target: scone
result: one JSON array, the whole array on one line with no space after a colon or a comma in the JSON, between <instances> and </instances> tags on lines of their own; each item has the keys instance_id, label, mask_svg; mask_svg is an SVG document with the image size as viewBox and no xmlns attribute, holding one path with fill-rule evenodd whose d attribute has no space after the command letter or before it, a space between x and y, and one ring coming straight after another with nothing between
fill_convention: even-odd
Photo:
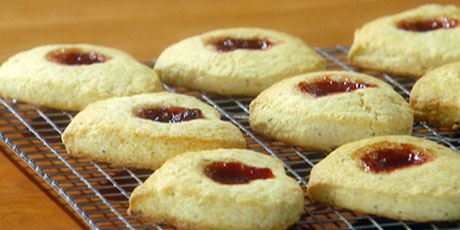
<instances>
[{"instance_id":1,"label":"scone","mask_svg":"<svg viewBox=\"0 0 460 230\"><path fill-rule=\"evenodd\" d=\"M15 99L41 106L59 109L79 111L92 102L116 96L123 96L162 91L162 86L158 76L153 70L137 61L126 53L115 49L86 44L61 44L40 46L17 54L7 60L0 68L0 97Z\"/></svg>"},{"instance_id":2,"label":"scone","mask_svg":"<svg viewBox=\"0 0 460 230\"><path fill-rule=\"evenodd\" d=\"M460 61L460 29L459 25L460 19L460 9L453 5L445 6L432 4L434 5L425 5L408 11L393 15L380 18L366 24L355 32L354 41L349 53L348 58L350 64L367 69L373 69L398 75L416 77L420 77L427 72L444 64L455 61Z\"/></svg>"},{"instance_id":3,"label":"scone","mask_svg":"<svg viewBox=\"0 0 460 230\"><path fill-rule=\"evenodd\" d=\"M159 223L171 224L180 229L211 230L257 230L286 229L297 221L303 211L304 198L302 189L294 179L287 176L281 162L267 155L248 150L228 149L212 150L186 153L169 160L142 184L134 190L130 197L128 213L135 217Z\"/></svg>"},{"instance_id":4,"label":"scone","mask_svg":"<svg viewBox=\"0 0 460 230\"><path fill-rule=\"evenodd\" d=\"M163 93L144 94L128 97L117 97L93 103L77 114L65 130L62 136L62 140L69 154L78 157L86 157L96 161L106 162L125 167L156 169L162 165L166 160L183 152L222 148L245 148L245 140L240 130L229 122L221 121L218 111L195 98L188 96L162 92Z\"/></svg>"},{"instance_id":5,"label":"scone","mask_svg":"<svg viewBox=\"0 0 460 230\"><path fill-rule=\"evenodd\" d=\"M428 73L416 82L411 91L410 98L410 105L414 112L415 120L427 121L431 124L441 126L457 128L460 124L460 62L447 64Z\"/></svg>"},{"instance_id":6,"label":"scone","mask_svg":"<svg viewBox=\"0 0 460 230\"><path fill-rule=\"evenodd\" d=\"M250 115L249 122L252 129L256 132L293 145L313 149L329 151L345 143L373 136L392 134L412 134L413 114L407 102L388 84L376 78L363 74L341 71L324 71L300 75L277 83L260 94L250 105Z\"/></svg>"},{"instance_id":7,"label":"scone","mask_svg":"<svg viewBox=\"0 0 460 230\"><path fill-rule=\"evenodd\" d=\"M314 200L331 204L331 205L390 218L423 222L460 220L460 154L448 148L427 140L410 136L383 136L362 140L344 145L337 149L313 167L308 184L308 193Z\"/></svg>"},{"instance_id":8,"label":"scone","mask_svg":"<svg viewBox=\"0 0 460 230\"><path fill-rule=\"evenodd\" d=\"M163 81L172 86L179 86L224 95L239 95L254 96L270 86L279 80L303 73L325 69L325 60L300 40L287 34L270 30L255 28L235 28L218 30L206 33L183 40L167 48L159 57L155 65L154 69Z\"/></svg>"}]
</instances>

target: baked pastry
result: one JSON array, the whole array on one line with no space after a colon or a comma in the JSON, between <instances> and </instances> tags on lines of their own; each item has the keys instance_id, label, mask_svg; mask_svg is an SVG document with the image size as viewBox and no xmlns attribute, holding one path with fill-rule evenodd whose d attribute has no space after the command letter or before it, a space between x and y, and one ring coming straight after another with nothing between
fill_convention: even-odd
<instances>
[{"instance_id":1,"label":"baked pastry","mask_svg":"<svg viewBox=\"0 0 460 230\"><path fill-rule=\"evenodd\" d=\"M77 114L65 130L62 136L62 140L69 154L78 157L87 157L96 161L106 162L125 167L157 169L168 159L183 152L221 148L245 148L245 140L240 130L229 122L221 121L219 112L194 97L163 92L162 93L144 94L127 97L119 97L96 102L87 106L84 110Z\"/></svg>"},{"instance_id":2,"label":"baked pastry","mask_svg":"<svg viewBox=\"0 0 460 230\"><path fill-rule=\"evenodd\" d=\"M214 230L256 230L285 229L296 222L303 212L304 196L300 185L293 179L287 176L281 162L267 155L248 150L228 149L212 150L186 153L169 160L143 183L134 190L130 197L128 213L134 217L148 220L158 223L172 224L179 229Z\"/></svg>"},{"instance_id":3,"label":"baked pastry","mask_svg":"<svg viewBox=\"0 0 460 230\"><path fill-rule=\"evenodd\" d=\"M294 145L312 149L329 151L345 143L373 136L392 134L411 134L413 121L413 114L407 102L385 82L367 75L357 73L341 71L324 71L300 75L277 83L260 94L250 105L250 115L249 122L251 127L254 131L284 142Z\"/></svg>"},{"instance_id":4,"label":"baked pastry","mask_svg":"<svg viewBox=\"0 0 460 230\"><path fill-rule=\"evenodd\" d=\"M458 128L460 124L460 62L448 64L431 71L417 81L411 90L410 99L410 105L414 112L415 119L429 122L431 124L442 126Z\"/></svg>"},{"instance_id":5,"label":"baked pastry","mask_svg":"<svg viewBox=\"0 0 460 230\"><path fill-rule=\"evenodd\" d=\"M179 86L225 95L239 95L254 96L279 80L303 73L325 69L325 60L300 40L287 34L270 30L255 28L234 28L218 30L206 33L183 40L167 48L159 57L155 65L154 69L163 81L170 85Z\"/></svg>"},{"instance_id":6,"label":"baked pastry","mask_svg":"<svg viewBox=\"0 0 460 230\"><path fill-rule=\"evenodd\" d=\"M156 73L148 67L138 62L126 53L115 49L85 44L62 44L41 46L17 54L7 60L0 68L0 97L10 98L42 106L60 109L79 111L92 102L116 96L125 96L143 93L163 91L162 86Z\"/></svg>"},{"instance_id":7,"label":"baked pastry","mask_svg":"<svg viewBox=\"0 0 460 230\"><path fill-rule=\"evenodd\" d=\"M368 69L373 69L398 75L416 77L420 77L428 71L447 63L455 61L460 61L460 45L457 40L460 40L460 9L453 5L445 6L432 4L423 6L397 14L380 18L366 24L361 28L355 31L354 40L348 56L348 60L352 65Z\"/></svg>"},{"instance_id":8,"label":"baked pastry","mask_svg":"<svg viewBox=\"0 0 460 230\"><path fill-rule=\"evenodd\" d=\"M358 141L344 145L334 151L313 167L308 184L308 192L311 198L317 201L331 204L331 205L390 218L423 222L460 220L460 154L448 148L427 140L410 136L381 136Z\"/></svg>"}]
</instances>

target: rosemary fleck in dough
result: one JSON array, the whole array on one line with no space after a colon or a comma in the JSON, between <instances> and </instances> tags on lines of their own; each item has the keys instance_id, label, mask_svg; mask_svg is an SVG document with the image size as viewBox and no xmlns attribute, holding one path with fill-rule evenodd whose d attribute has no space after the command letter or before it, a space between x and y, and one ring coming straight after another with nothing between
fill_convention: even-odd
<instances>
[{"instance_id":1,"label":"rosemary fleck in dough","mask_svg":"<svg viewBox=\"0 0 460 230\"><path fill-rule=\"evenodd\" d=\"M185 153L169 160L159 169L152 174L144 183L136 188L131 195L128 213L134 217L160 223L171 224L180 229L211 230L265 230L286 229L297 221L303 212L304 198L302 189L296 181L287 175L281 162L269 156L249 150L229 149L211 150ZM240 181L245 178L244 167L269 172L270 178L264 177L241 183L224 184L214 176L225 172L221 179ZM220 168L215 169L214 164L218 164ZM238 167L233 167L234 163Z\"/></svg>"},{"instance_id":2,"label":"rosemary fleck in dough","mask_svg":"<svg viewBox=\"0 0 460 230\"><path fill-rule=\"evenodd\" d=\"M167 159L185 152L221 148L245 148L246 144L244 137L240 130L229 122L221 121L219 112L210 106L190 96L161 92L163 93L144 94L127 97L118 97L96 102L87 106L84 110L77 114L65 130L62 136L62 140L69 154L78 157L85 157L97 161L106 162L125 167L156 169L162 165Z\"/></svg>"},{"instance_id":3,"label":"rosemary fleck in dough","mask_svg":"<svg viewBox=\"0 0 460 230\"><path fill-rule=\"evenodd\" d=\"M401 95L394 91L390 85L376 78L364 74L342 71L325 71L301 75L280 81L261 93L258 97L251 102L249 123L252 129L257 132L293 145L313 149L329 151L345 143L373 136L396 134L412 134L413 114L408 104Z\"/></svg>"},{"instance_id":4,"label":"rosemary fleck in dough","mask_svg":"<svg viewBox=\"0 0 460 230\"><path fill-rule=\"evenodd\" d=\"M460 62L447 64L431 71L417 81L411 90L410 101L410 105L414 111L414 115L416 120L428 121L430 124L448 127L459 128L460 122Z\"/></svg>"},{"instance_id":5,"label":"rosemary fleck in dough","mask_svg":"<svg viewBox=\"0 0 460 230\"><path fill-rule=\"evenodd\" d=\"M353 65L367 69L372 69L403 76L420 77L429 71L444 64L455 61L460 61L460 19L460 9L453 5L445 6L432 4L423 6L397 14L380 18L366 24L361 28L356 30L354 37L354 41L349 53L348 58L349 62Z\"/></svg>"},{"instance_id":6,"label":"rosemary fleck in dough","mask_svg":"<svg viewBox=\"0 0 460 230\"><path fill-rule=\"evenodd\" d=\"M325 69L325 60L299 39L284 33L258 28L233 28L218 30L206 33L183 40L167 48L159 57L154 68L164 82L168 84L225 95L239 95L254 96L270 86L277 81L303 73Z\"/></svg>"},{"instance_id":7,"label":"rosemary fleck in dough","mask_svg":"<svg viewBox=\"0 0 460 230\"><path fill-rule=\"evenodd\" d=\"M96 101L116 96L126 96L144 93L163 91L159 78L153 70L137 61L126 53L115 49L86 44L61 44L41 46L16 54L4 63L0 68L0 96L52 108L77 111L81 110L89 104Z\"/></svg>"},{"instance_id":8,"label":"rosemary fleck in dough","mask_svg":"<svg viewBox=\"0 0 460 230\"><path fill-rule=\"evenodd\" d=\"M390 218L423 222L460 220L460 155L455 151L431 141L411 136L381 136L358 141L341 146L313 167L308 185L308 193L314 200L327 203L331 205ZM369 161L369 155L375 158L376 162ZM375 172L384 169L384 171Z\"/></svg>"}]
</instances>

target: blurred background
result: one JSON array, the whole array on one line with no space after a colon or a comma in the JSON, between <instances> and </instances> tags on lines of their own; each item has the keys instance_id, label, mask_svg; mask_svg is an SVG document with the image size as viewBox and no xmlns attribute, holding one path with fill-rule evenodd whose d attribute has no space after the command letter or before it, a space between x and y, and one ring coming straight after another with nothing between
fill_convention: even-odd
<instances>
[{"instance_id":1,"label":"blurred background","mask_svg":"<svg viewBox=\"0 0 460 230\"><path fill-rule=\"evenodd\" d=\"M61 0L43 0L39 1L21 0L1 0L0 5L0 63L15 53L38 45L54 43L90 43L118 48L130 53L139 60L146 61L156 58L165 47L184 38L215 29L242 26L253 26L273 29L286 32L298 36L311 46L330 47L338 44L351 45L354 29L377 17L395 13L428 3L451 4L458 4L458 0L439 0L435 1L419 0L289 0L280 1L270 0L265 1L259 0L246 1L242 0L227 1L199 0L154 1L150 0L100 0L96 1L90 0L69 1Z\"/></svg>"},{"instance_id":2,"label":"blurred background","mask_svg":"<svg viewBox=\"0 0 460 230\"><path fill-rule=\"evenodd\" d=\"M185 38L215 29L246 26L267 28L285 32L299 37L311 46L324 48L339 45L351 45L355 29L375 18L396 13L429 3L450 4L460 5L458 0L294 0L235 0L229 1L207 0L178 0L174 1L144 0L80 0L76 1L58 0L0 0L0 64L16 53L39 45L61 43L88 43L117 48L127 52L140 61L150 61L156 59L167 46ZM57 193L4 144L0 143L0 229L84 229L88 227Z\"/></svg>"}]
</instances>

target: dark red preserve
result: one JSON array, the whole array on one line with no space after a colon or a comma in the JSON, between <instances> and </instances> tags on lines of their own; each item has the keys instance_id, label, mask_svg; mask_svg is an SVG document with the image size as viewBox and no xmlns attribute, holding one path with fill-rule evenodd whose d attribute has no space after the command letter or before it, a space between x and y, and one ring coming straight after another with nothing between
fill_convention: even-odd
<instances>
[{"instance_id":1,"label":"dark red preserve","mask_svg":"<svg viewBox=\"0 0 460 230\"><path fill-rule=\"evenodd\" d=\"M269 48L272 44L271 42L265 40L253 39L242 39L224 38L226 39L219 40L213 43L218 51L221 52L229 52L238 49L245 49L260 50L264 50Z\"/></svg>"},{"instance_id":2,"label":"dark red preserve","mask_svg":"<svg viewBox=\"0 0 460 230\"><path fill-rule=\"evenodd\" d=\"M137 116L142 118L165 123L174 123L188 121L196 119L199 119L204 117L200 109L191 109L180 107L176 107L170 106L168 107L153 108L145 109L141 110L137 115Z\"/></svg>"},{"instance_id":3,"label":"dark red preserve","mask_svg":"<svg viewBox=\"0 0 460 230\"><path fill-rule=\"evenodd\" d=\"M103 63L109 59L109 58L101 54L93 52L84 52L83 50L76 48L72 48L68 49L61 49L51 52L46 55L46 58L50 61L60 64L65 65L89 65L97 63Z\"/></svg>"},{"instance_id":4,"label":"dark red preserve","mask_svg":"<svg viewBox=\"0 0 460 230\"><path fill-rule=\"evenodd\" d=\"M377 85L366 83L361 82L352 80L353 81L339 81L333 80L328 77L324 77L323 79L317 82L310 83L302 82L299 83L298 86L303 93L308 93L315 97L319 97L326 96L330 94L349 92L359 89L366 88L372 88L377 87Z\"/></svg>"},{"instance_id":5,"label":"dark red preserve","mask_svg":"<svg viewBox=\"0 0 460 230\"><path fill-rule=\"evenodd\" d=\"M386 173L391 172L395 170L417 165L420 165L432 159L432 156L427 154L424 150L419 149L413 145L407 144L391 143L387 143L389 144L379 145L376 147L369 149L361 158L361 162L363 166L365 171L370 171L374 173Z\"/></svg>"},{"instance_id":6,"label":"dark red preserve","mask_svg":"<svg viewBox=\"0 0 460 230\"><path fill-rule=\"evenodd\" d=\"M228 185L237 184L245 184L249 183L254 180L274 178L272 171L268 168L259 168L246 165L242 163L236 162L214 162L207 165L204 169L204 174L216 182L223 184L230 184Z\"/></svg>"},{"instance_id":7,"label":"dark red preserve","mask_svg":"<svg viewBox=\"0 0 460 230\"><path fill-rule=\"evenodd\" d=\"M419 32L426 32L439 29L450 29L455 28L459 24L458 20L454 19L444 18L446 17L441 17L439 18L430 20L408 21L410 20L398 22L397 26L400 30L401 29L408 31Z\"/></svg>"}]
</instances>

